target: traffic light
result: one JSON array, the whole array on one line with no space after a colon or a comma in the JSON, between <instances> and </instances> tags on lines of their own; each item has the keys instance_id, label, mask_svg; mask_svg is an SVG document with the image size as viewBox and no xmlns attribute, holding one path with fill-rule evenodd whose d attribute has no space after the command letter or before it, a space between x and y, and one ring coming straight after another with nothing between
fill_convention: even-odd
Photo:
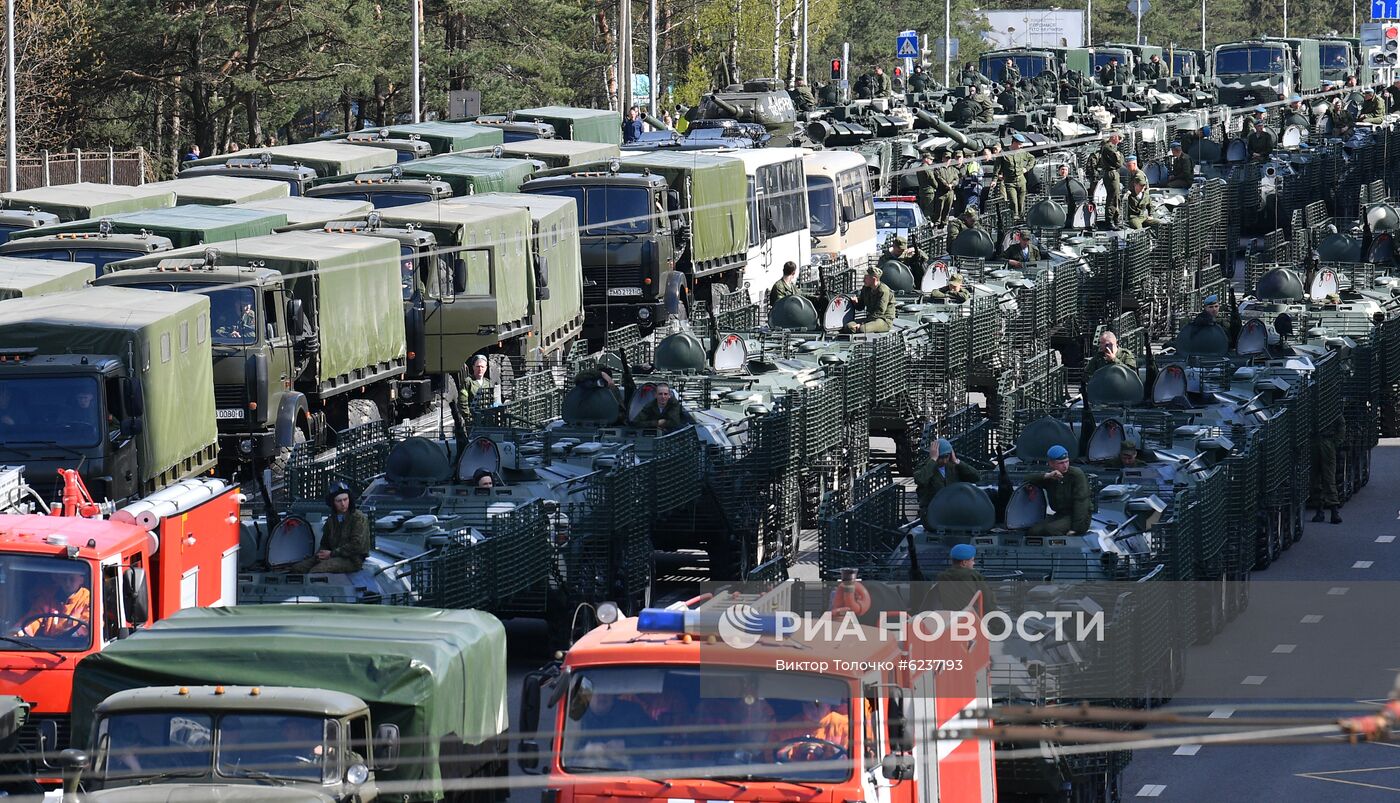
<instances>
[{"instance_id":1,"label":"traffic light","mask_svg":"<svg viewBox=\"0 0 1400 803\"><path fill-rule=\"evenodd\" d=\"M901 67L896 66L893 73L896 78L902 76L903 72Z\"/></svg>"},{"instance_id":2,"label":"traffic light","mask_svg":"<svg viewBox=\"0 0 1400 803\"><path fill-rule=\"evenodd\" d=\"M1382 48L1386 66L1395 66L1400 55L1400 26L1394 25L1387 25L1383 30L1383 43Z\"/></svg>"},{"instance_id":3,"label":"traffic light","mask_svg":"<svg viewBox=\"0 0 1400 803\"><path fill-rule=\"evenodd\" d=\"M839 59L833 59L831 63L831 80L840 80L842 77L842 61Z\"/></svg>"}]
</instances>

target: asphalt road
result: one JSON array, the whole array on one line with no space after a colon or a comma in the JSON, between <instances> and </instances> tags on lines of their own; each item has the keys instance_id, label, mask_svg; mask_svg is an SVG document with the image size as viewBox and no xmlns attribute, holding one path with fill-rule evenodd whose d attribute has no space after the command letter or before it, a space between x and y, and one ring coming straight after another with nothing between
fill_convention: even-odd
<instances>
[{"instance_id":1,"label":"asphalt road","mask_svg":"<svg viewBox=\"0 0 1400 803\"><path fill-rule=\"evenodd\" d=\"M1400 474L1400 440L1387 440L1374 450L1370 483L1342 507L1343 524L1306 524L1304 537L1268 570L1254 574L1250 606L1209 645L1192 648L1188 655L1185 686L1170 707L1198 706L1218 718L1265 715L1246 707L1270 702L1318 707L1276 712L1285 716L1351 716L1384 700L1400 672L1395 603L1400 597ZM1400 801L1400 741L1391 743L1234 746L1189 745L1137 751L1124 776L1124 800L1195 801Z\"/></svg>"}]
</instances>

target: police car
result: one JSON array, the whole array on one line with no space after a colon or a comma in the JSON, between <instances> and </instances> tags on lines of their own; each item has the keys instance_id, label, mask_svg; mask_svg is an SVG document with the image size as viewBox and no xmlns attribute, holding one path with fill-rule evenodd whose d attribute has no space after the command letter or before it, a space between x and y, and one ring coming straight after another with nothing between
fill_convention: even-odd
<instances>
[{"instance_id":1,"label":"police car","mask_svg":"<svg viewBox=\"0 0 1400 803\"><path fill-rule=\"evenodd\" d=\"M911 232L917 229L925 222L925 218L914 196L891 196L874 199L876 216L877 242L883 245L895 236L907 239Z\"/></svg>"}]
</instances>

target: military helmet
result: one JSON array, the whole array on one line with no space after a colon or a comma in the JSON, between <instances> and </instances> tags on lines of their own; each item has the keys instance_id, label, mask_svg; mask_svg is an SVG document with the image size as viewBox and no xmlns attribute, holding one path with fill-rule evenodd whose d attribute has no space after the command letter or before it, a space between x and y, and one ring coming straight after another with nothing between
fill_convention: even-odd
<instances>
[{"instance_id":1,"label":"military helmet","mask_svg":"<svg viewBox=\"0 0 1400 803\"><path fill-rule=\"evenodd\" d=\"M925 512L927 524L933 530L983 531L991 529L996 523L995 506L985 490L972 483L957 482L945 486L931 500Z\"/></svg>"},{"instance_id":2,"label":"military helmet","mask_svg":"<svg viewBox=\"0 0 1400 803\"><path fill-rule=\"evenodd\" d=\"M385 477L392 482L404 484L426 484L448 480L451 474L451 467L448 455L441 442L421 437L411 437L393 445L385 462Z\"/></svg>"},{"instance_id":3,"label":"military helmet","mask_svg":"<svg viewBox=\"0 0 1400 803\"><path fill-rule=\"evenodd\" d=\"M898 260L886 260L880 264L881 275L879 280L894 292L909 292L914 290L915 283L913 275L908 265Z\"/></svg>"},{"instance_id":4,"label":"military helmet","mask_svg":"<svg viewBox=\"0 0 1400 803\"><path fill-rule=\"evenodd\" d=\"M1032 206L1027 213L1027 222L1030 227L1040 229L1059 229L1064 227L1068 214L1064 204L1052 199L1043 199Z\"/></svg>"},{"instance_id":5,"label":"military helmet","mask_svg":"<svg viewBox=\"0 0 1400 803\"><path fill-rule=\"evenodd\" d=\"M949 246L949 250L952 255L962 257L987 259L994 255L995 249L990 235L985 231L979 228L970 228L960 232Z\"/></svg>"},{"instance_id":6,"label":"military helmet","mask_svg":"<svg viewBox=\"0 0 1400 803\"><path fill-rule=\"evenodd\" d=\"M1256 283L1255 292L1258 298L1266 300L1286 300L1290 301L1303 299L1304 293L1303 281L1295 270L1279 267L1266 272Z\"/></svg>"},{"instance_id":7,"label":"military helmet","mask_svg":"<svg viewBox=\"0 0 1400 803\"><path fill-rule=\"evenodd\" d=\"M1317 245L1316 252L1319 260L1325 262L1361 262L1361 244L1359 239L1349 234L1334 233L1327 236Z\"/></svg>"},{"instance_id":8,"label":"military helmet","mask_svg":"<svg viewBox=\"0 0 1400 803\"><path fill-rule=\"evenodd\" d=\"M655 366L658 371L673 372L694 372L703 371L707 364L705 350L698 338L687 332L678 332L663 339L655 348L654 358Z\"/></svg>"},{"instance_id":9,"label":"military helmet","mask_svg":"<svg viewBox=\"0 0 1400 803\"><path fill-rule=\"evenodd\" d=\"M1056 418L1044 417L1030 423L1023 431L1016 442L1016 456L1023 461L1043 462L1050 448L1056 445L1063 445L1071 458L1077 457L1077 438L1068 424Z\"/></svg>"},{"instance_id":10,"label":"military helmet","mask_svg":"<svg viewBox=\"0 0 1400 803\"><path fill-rule=\"evenodd\" d=\"M769 323L773 328L803 331L812 331L818 328L818 314L810 300L802 296L794 295L780 299L771 309L769 315Z\"/></svg>"},{"instance_id":11,"label":"military helmet","mask_svg":"<svg viewBox=\"0 0 1400 803\"><path fill-rule=\"evenodd\" d=\"M1088 399L1097 404L1133 404L1141 401L1144 393L1143 383L1136 371L1120 364L1109 364L1094 372L1086 386L1086 394Z\"/></svg>"}]
</instances>

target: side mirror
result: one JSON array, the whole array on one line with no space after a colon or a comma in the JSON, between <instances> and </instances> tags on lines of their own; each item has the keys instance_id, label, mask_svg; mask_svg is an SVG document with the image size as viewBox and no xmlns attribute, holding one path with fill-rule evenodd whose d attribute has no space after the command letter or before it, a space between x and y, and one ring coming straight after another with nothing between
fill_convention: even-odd
<instances>
[{"instance_id":1,"label":"side mirror","mask_svg":"<svg viewBox=\"0 0 1400 803\"><path fill-rule=\"evenodd\" d=\"M398 764L400 753L400 732L398 726L393 724L380 724L375 731L374 756L376 769L386 771L395 769Z\"/></svg>"},{"instance_id":2,"label":"side mirror","mask_svg":"<svg viewBox=\"0 0 1400 803\"><path fill-rule=\"evenodd\" d=\"M913 777L915 765L913 756L908 754L888 754L881 759L882 775L888 780L899 781L905 780Z\"/></svg>"},{"instance_id":3,"label":"side mirror","mask_svg":"<svg viewBox=\"0 0 1400 803\"><path fill-rule=\"evenodd\" d=\"M286 313L287 329L290 334L295 337L299 337L304 334L303 317L303 305L301 300L297 299L288 299L286 303Z\"/></svg>"},{"instance_id":4,"label":"side mirror","mask_svg":"<svg viewBox=\"0 0 1400 803\"><path fill-rule=\"evenodd\" d=\"M467 289L467 263L465 259L459 257L455 261L453 267L452 285L454 295L461 294L465 294Z\"/></svg>"},{"instance_id":5,"label":"side mirror","mask_svg":"<svg viewBox=\"0 0 1400 803\"><path fill-rule=\"evenodd\" d=\"M138 418L144 415L144 404L143 387L139 377L132 377L124 383L123 388L127 415Z\"/></svg>"},{"instance_id":6,"label":"side mirror","mask_svg":"<svg viewBox=\"0 0 1400 803\"><path fill-rule=\"evenodd\" d=\"M147 621L149 614L149 607L148 584L146 570L139 568L127 569L123 577L124 587L125 616L129 625L144 625Z\"/></svg>"},{"instance_id":7,"label":"side mirror","mask_svg":"<svg viewBox=\"0 0 1400 803\"><path fill-rule=\"evenodd\" d=\"M536 253L533 257L533 266L535 278L536 292L536 296L537 300L548 300L550 297L550 290L548 286L548 277L545 262L543 258L540 254Z\"/></svg>"},{"instance_id":8,"label":"side mirror","mask_svg":"<svg viewBox=\"0 0 1400 803\"><path fill-rule=\"evenodd\" d=\"M535 737L539 728L541 707L542 686L548 676L542 672L533 672L526 675L522 682L519 715L519 729L526 736L520 741L518 763L523 771L530 772L537 770L539 763L539 747Z\"/></svg>"}]
</instances>

